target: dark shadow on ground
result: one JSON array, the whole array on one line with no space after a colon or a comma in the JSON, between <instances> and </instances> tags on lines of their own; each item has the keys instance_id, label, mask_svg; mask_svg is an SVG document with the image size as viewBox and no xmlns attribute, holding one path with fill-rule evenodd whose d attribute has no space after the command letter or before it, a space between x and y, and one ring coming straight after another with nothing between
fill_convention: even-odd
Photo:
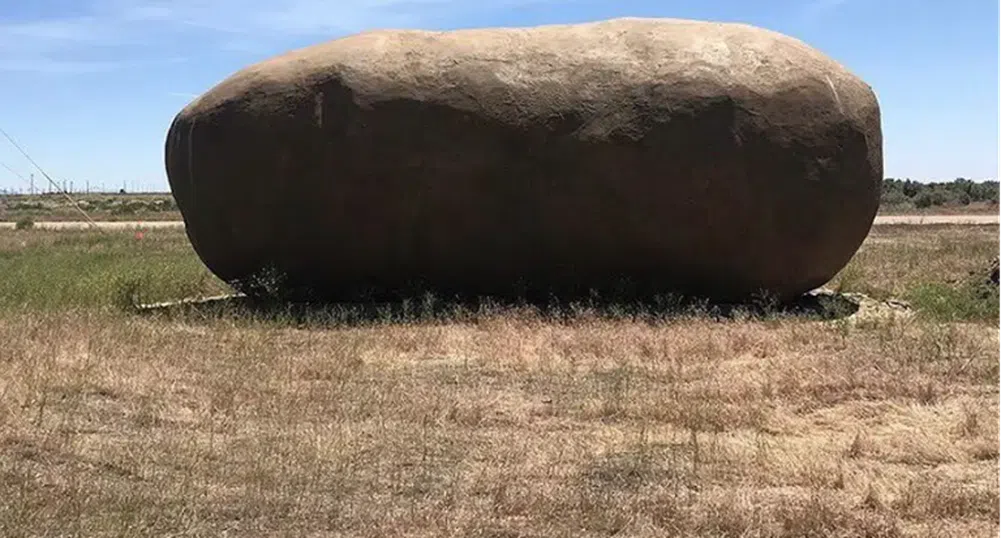
<instances>
[{"instance_id":1,"label":"dark shadow on ground","mask_svg":"<svg viewBox=\"0 0 1001 538\"><path fill-rule=\"evenodd\" d=\"M471 322L504 315L539 319L556 323L572 323L588 319L623 320L652 323L666 322L673 319L696 318L719 320L755 319L764 320L791 318L818 320L833 320L851 316L859 310L859 304L846 296L830 292L812 292L787 303L759 300L743 303L714 303L706 300L672 296L630 301L603 300L597 297L572 301L550 301L544 304L487 298L467 299L443 299L428 295L394 302L332 303L285 302L264 300L238 295L146 305L136 305L132 309L135 313L146 316L190 321L224 319L270 322L292 326L338 327L393 323L417 323L421 324Z\"/></svg>"}]
</instances>

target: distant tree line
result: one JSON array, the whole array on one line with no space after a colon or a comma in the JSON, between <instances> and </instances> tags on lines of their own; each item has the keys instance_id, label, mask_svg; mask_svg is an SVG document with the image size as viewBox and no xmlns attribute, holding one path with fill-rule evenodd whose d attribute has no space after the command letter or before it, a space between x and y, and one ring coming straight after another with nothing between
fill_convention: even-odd
<instances>
[{"instance_id":1,"label":"distant tree line","mask_svg":"<svg viewBox=\"0 0 1001 538\"><path fill-rule=\"evenodd\" d=\"M904 180L891 178L886 178L882 184L881 206L905 206L910 205L917 208L924 208L949 205L968 205L975 202L984 202L997 205L999 198L999 182L995 180L977 182L963 178L958 178L950 182L941 182L923 183L908 179Z\"/></svg>"}]
</instances>

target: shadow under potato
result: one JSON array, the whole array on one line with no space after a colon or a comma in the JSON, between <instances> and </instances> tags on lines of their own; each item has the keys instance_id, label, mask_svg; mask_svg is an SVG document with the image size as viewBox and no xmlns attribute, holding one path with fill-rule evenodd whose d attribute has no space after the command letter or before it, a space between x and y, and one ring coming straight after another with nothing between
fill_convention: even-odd
<instances>
[{"instance_id":1,"label":"shadow under potato","mask_svg":"<svg viewBox=\"0 0 1001 538\"><path fill-rule=\"evenodd\" d=\"M656 296L648 298L604 298L596 294L585 298L532 301L524 298L464 297L443 298L428 293L401 300L344 302L286 301L257 296L236 295L145 305L133 305L138 314L184 320L243 319L274 322L296 326L359 326L390 323L436 323L471 322L501 315L528 317L559 323L570 323L587 319L629 320L653 323L674 319L697 317L711 320L798 318L820 320L831 320L851 316L859 310L858 303L841 294L823 293L809 293L783 304L766 298L743 303L717 303L703 299L679 296Z\"/></svg>"}]
</instances>

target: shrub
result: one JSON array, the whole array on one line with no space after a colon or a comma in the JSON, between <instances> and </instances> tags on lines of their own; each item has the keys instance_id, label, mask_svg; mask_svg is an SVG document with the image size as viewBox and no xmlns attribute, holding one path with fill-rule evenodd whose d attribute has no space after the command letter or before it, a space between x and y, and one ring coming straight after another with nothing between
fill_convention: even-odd
<instances>
[{"instance_id":1,"label":"shrub","mask_svg":"<svg viewBox=\"0 0 1001 538\"><path fill-rule=\"evenodd\" d=\"M133 215L136 213L136 209L134 205L130 202L125 202L113 205L111 208L110 213L114 215Z\"/></svg>"},{"instance_id":2,"label":"shrub","mask_svg":"<svg viewBox=\"0 0 1001 538\"><path fill-rule=\"evenodd\" d=\"M881 197L881 205L886 206L900 206L909 204L911 200L904 194L902 190L891 190L887 191L884 191Z\"/></svg>"},{"instance_id":3,"label":"shrub","mask_svg":"<svg viewBox=\"0 0 1001 538\"><path fill-rule=\"evenodd\" d=\"M26 230L30 229L34 227L34 220L30 217L24 217L16 221L15 226L15 230Z\"/></svg>"},{"instance_id":4,"label":"shrub","mask_svg":"<svg viewBox=\"0 0 1001 538\"><path fill-rule=\"evenodd\" d=\"M946 199L943 192L936 189L924 189L914 197L914 203L917 208L925 208L943 205L946 201Z\"/></svg>"}]
</instances>

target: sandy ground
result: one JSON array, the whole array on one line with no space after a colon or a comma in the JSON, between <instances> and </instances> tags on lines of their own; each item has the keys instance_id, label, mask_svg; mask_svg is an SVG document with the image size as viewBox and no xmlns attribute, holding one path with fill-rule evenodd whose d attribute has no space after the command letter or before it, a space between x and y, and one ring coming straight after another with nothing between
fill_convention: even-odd
<instances>
[{"instance_id":1,"label":"sandy ground","mask_svg":"<svg viewBox=\"0 0 1001 538\"><path fill-rule=\"evenodd\" d=\"M875 218L874 225L890 225L897 224L920 225L949 224L976 225L999 225L999 215L882 215ZM123 221L121 222L96 222L95 224L102 229L115 230L141 228L174 228L183 227L183 221ZM36 227L46 229L84 229L91 225L87 222L77 221L54 221L50 222L35 222ZM14 229L14 223L8 222L0 222L0 229Z\"/></svg>"}]
</instances>

